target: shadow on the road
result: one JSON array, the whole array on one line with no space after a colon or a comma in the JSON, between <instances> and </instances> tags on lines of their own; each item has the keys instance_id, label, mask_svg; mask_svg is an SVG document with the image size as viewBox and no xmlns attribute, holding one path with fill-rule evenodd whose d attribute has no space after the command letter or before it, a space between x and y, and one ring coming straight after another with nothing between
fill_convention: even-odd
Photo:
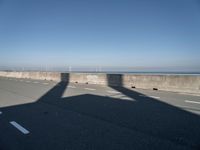
<instances>
[{"instance_id":1,"label":"shadow on the road","mask_svg":"<svg viewBox=\"0 0 200 150\"><path fill-rule=\"evenodd\" d=\"M61 81L57 84L45 94L39 99L38 98L37 102L43 102L41 101L50 102L54 102L61 98L63 94L66 89L68 84L69 84L69 77L70 77L68 73L61 73L60 80Z\"/></svg>"},{"instance_id":2,"label":"shadow on the road","mask_svg":"<svg viewBox=\"0 0 200 150\"><path fill-rule=\"evenodd\" d=\"M62 149L66 148L73 149L137 149L140 145L142 149L168 149L169 144L163 145L161 141L165 141L168 143L172 143L175 145L183 146L189 149L200 149L200 117L176 107L160 101L156 99L148 97L140 97L141 93L123 87L123 75L107 74L108 86L133 100L125 100L117 98L87 94L63 98L62 96L67 87L69 80L69 74L62 74L61 79L63 80L50 90L35 103L3 108L3 111L7 111L8 115L14 113L16 114L15 119L18 120L23 121L25 125L29 127L32 133L30 136L34 137L36 141L29 141L25 144L22 141L18 143L19 149L28 149L28 144L32 143L33 149ZM153 140L151 139L158 139L157 143ZM124 134L119 131L124 129ZM171 147L171 149L175 149L178 147ZM144 135L141 137L137 136L139 135ZM23 147L20 145L27 145Z\"/></svg>"}]
</instances>

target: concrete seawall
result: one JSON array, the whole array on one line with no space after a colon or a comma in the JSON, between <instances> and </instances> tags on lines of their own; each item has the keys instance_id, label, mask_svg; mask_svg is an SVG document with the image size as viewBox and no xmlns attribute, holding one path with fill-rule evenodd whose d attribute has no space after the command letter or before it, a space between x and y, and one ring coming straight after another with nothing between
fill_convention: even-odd
<instances>
[{"instance_id":1,"label":"concrete seawall","mask_svg":"<svg viewBox=\"0 0 200 150\"><path fill-rule=\"evenodd\" d=\"M67 80L70 82L84 83L93 84L97 84L113 86L122 86L130 88L155 89L167 91L180 92L192 93L196 93L200 94L200 76L198 75L141 75L119 74L115 74L95 73L69 73L71 74L67 74ZM52 72L5 72L1 71L0 76L6 77L21 78L26 78L42 80L47 80L58 81L63 80L63 75L66 73Z\"/></svg>"}]
</instances>

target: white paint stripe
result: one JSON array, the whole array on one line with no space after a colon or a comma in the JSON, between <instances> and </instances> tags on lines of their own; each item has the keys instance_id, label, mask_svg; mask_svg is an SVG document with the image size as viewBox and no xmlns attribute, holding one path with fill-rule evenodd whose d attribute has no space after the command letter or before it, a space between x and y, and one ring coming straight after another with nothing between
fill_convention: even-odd
<instances>
[{"instance_id":1,"label":"white paint stripe","mask_svg":"<svg viewBox=\"0 0 200 150\"><path fill-rule=\"evenodd\" d=\"M2 114L1 110L0 112L0 116Z\"/></svg>"},{"instance_id":2,"label":"white paint stripe","mask_svg":"<svg viewBox=\"0 0 200 150\"><path fill-rule=\"evenodd\" d=\"M11 121L10 124L11 124L19 130L24 134L29 134L30 132L26 129L20 125L16 122L15 121Z\"/></svg>"},{"instance_id":3,"label":"white paint stripe","mask_svg":"<svg viewBox=\"0 0 200 150\"><path fill-rule=\"evenodd\" d=\"M161 97L153 96L149 96L152 98L159 99Z\"/></svg>"},{"instance_id":4,"label":"white paint stripe","mask_svg":"<svg viewBox=\"0 0 200 150\"><path fill-rule=\"evenodd\" d=\"M95 89L89 88L85 88L83 89L90 90L97 90Z\"/></svg>"},{"instance_id":5,"label":"white paint stripe","mask_svg":"<svg viewBox=\"0 0 200 150\"><path fill-rule=\"evenodd\" d=\"M142 97L147 97L159 99L161 97L153 96L142 95L138 95Z\"/></svg>"},{"instance_id":6,"label":"white paint stripe","mask_svg":"<svg viewBox=\"0 0 200 150\"><path fill-rule=\"evenodd\" d=\"M48 85L50 83L43 83L44 85Z\"/></svg>"},{"instance_id":7,"label":"white paint stripe","mask_svg":"<svg viewBox=\"0 0 200 150\"><path fill-rule=\"evenodd\" d=\"M200 102L195 101L185 100L186 103L189 103L200 104Z\"/></svg>"},{"instance_id":8,"label":"white paint stripe","mask_svg":"<svg viewBox=\"0 0 200 150\"><path fill-rule=\"evenodd\" d=\"M124 96L125 95L119 94L117 95L108 95L108 96L116 98L120 98Z\"/></svg>"},{"instance_id":9,"label":"white paint stripe","mask_svg":"<svg viewBox=\"0 0 200 150\"><path fill-rule=\"evenodd\" d=\"M74 86L67 86L70 88L77 88Z\"/></svg>"},{"instance_id":10,"label":"white paint stripe","mask_svg":"<svg viewBox=\"0 0 200 150\"><path fill-rule=\"evenodd\" d=\"M199 98L200 95L199 94L191 93L178 93L182 95L187 95L198 96Z\"/></svg>"},{"instance_id":11,"label":"white paint stripe","mask_svg":"<svg viewBox=\"0 0 200 150\"><path fill-rule=\"evenodd\" d=\"M180 93L178 94L185 95L186 95L186 93Z\"/></svg>"},{"instance_id":12,"label":"white paint stripe","mask_svg":"<svg viewBox=\"0 0 200 150\"><path fill-rule=\"evenodd\" d=\"M148 96L142 95L138 95L142 97L146 97Z\"/></svg>"},{"instance_id":13,"label":"white paint stripe","mask_svg":"<svg viewBox=\"0 0 200 150\"><path fill-rule=\"evenodd\" d=\"M32 83L40 83L36 81L34 82Z\"/></svg>"},{"instance_id":14,"label":"white paint stripe","mask_svg":"<svg viewBox=\"0 0 200 150\"><path fill-rule=\"evenodd\" d=\"M109 93L116 93L116 94L121 92L115 91L106 91Z\"/></svg>"}]
</instances>

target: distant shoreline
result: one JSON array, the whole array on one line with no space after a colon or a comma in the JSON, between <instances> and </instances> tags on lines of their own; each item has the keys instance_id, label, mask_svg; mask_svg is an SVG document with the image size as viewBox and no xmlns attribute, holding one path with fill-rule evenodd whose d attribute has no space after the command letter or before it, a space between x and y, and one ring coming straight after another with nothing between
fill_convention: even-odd
<instances>
[{"instance_id":1,"label":"distant shoreline","mask_svg":"<svg viewBox=\"0 0 200 150\"><path fill-rule=\"evenodd\" d=\"M115 74L140 74L155 75L200 75L200 72L126 72L118 71L120 72L114 71L104 71L100 72L88 71L73 71L69 73L99 73ZM68 73L70 72L66 72Z\"/></svg>"},{"instance_id":2,"label":"distant shoreline","mask_svg":"<svg viewBox=\"0 0 200 150\"><path fill-rule=\"evenodd\" d=\"M200 75L200 72L163 72L165 71L161 72L155 71L157 72L151 71L74 71L68 72L70 71L64 71L60 70L56 71L47 70L48 73L49 72L56 72L71 73L98 73L113 74L139 74L154 75ZM22 70L17 71L16 69L16 71L10 70L0 70L0 71L13 72L46 72L47 71L36 70L28 70L20 71Z\"/></svg>"}]
</instances>

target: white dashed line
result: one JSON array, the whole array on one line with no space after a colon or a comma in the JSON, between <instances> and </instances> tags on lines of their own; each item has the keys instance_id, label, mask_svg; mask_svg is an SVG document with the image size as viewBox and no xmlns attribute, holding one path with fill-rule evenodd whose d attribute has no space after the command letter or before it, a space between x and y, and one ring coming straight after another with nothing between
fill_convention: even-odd
<instances>
[{"instance_id":1,"label":"white dashed line","mask_svg":"<svg viewBox=\"0 0 200 150\"><path fill-rule=\"evenodd\" d=\"M30 132L26 129L20 125L16 122L15 121L11 121L10 124L11 124L24 134L29 134Z\"/></svg>"},{"instance_id":2,"label":"white dashed line","mask_svg":"<svg viewBox=\"0 0 200 150\"><path fill-rule=\"evenodd\" d=\"M140 95L138 96L144 97L148 97L158 99L161 97L153 96L148 96L144 95Z\"/></svg>"},{"instance_id":3,"label":"white dashed line","mask_svg":"<svg viewBox=\"0 0 200 150\"><path fill-rule=\"evenodd\" d=\"M32 83L40 83L36 81L34 82Z\"/></svg>"},{"instance_id":4,"label":"white dashed line","mask_svg":"<svg viewBox=\"0 0 200 150\"><path fill-rule=\"evenodd\" d=\"M44 85L48 85L50 83L43 83Z\"/></svg>"},{"instance_id":5,"label":"white dashed line","mask_svg":"<svg viewBox=\"0 0 200 150\"><path fill-rule=\"evenodd\" d=\"M200 102L195 101L185 100L186 103L189 103L200 104Z\"/></svg>"},{"instance_id":6,"label":"white dashed line","mask_svg":"<svg viewBox=\"0 0 200 150\"><path fill-rule=\"evenodd\" d=\"M121 92L115 91L106 91L109 93L113 93L117 94Z\"/></svg>"},{"instance_id":7,"label":"white dashed line","mask_svg":"<svg viewBox=\"0 0 200 150\"><path fill-rule=\"evenodd\" d=\"M148 96L142 95L138 95L141 97L146 97Z\"/></svg>"},{"instance_id":8,"label":"white dashed line","mask_svg":"<svg viewBox=\"0 0 200 150\"><path fill-rule=\"evenodd\" d=\"M180 93L178 94L185 95L198 96L199 98L200 95L195 93Z\"/></svg>"},{"instance_id":9,"label":"white dashed line","mask_svg":"<svg viewBox=\"0 0 200 150\"><path fill-rule=\"evenodd\" d=\"M133 101L135 100L129 97L123 97L120 99L127 100Z\"/></svg>"},{"instance_id":10,"label":"white dashed line","mask_svg":"<svg viewBox=\"0 0 200 150\"><path fill-rule=\"evenodd\" d=\"M74 86L67 86L70 88L77 88Z\"/></svg>"},{"instance_id":11,"label":"white dashed line","mask_svg":"<svg viewBox=\"0 0 200 150\"><path fill-rule=\"evenodd\" d=\"M2 114L1 110L0 112L0 116Z\"/></svg>"},{"instance_id":12,"label":"white dashed line","mask_svg":"<svg viewBox=\"0 0 200 150\"><path fill-rule=\"evenodd\" d=\"M89 88L85 88L83 89L90 90L97 90L95 89Z\"/></svg>"},{"instance_id":13,"label":"white dashed line","mask_svg":"<svg viewBox=\"0 0 200 150\"><path fill-rule=\"evenodd\" d=\"M153 96L149 96L152 98L159 99L161 97Z\"/></svg>"}]
</instances>

